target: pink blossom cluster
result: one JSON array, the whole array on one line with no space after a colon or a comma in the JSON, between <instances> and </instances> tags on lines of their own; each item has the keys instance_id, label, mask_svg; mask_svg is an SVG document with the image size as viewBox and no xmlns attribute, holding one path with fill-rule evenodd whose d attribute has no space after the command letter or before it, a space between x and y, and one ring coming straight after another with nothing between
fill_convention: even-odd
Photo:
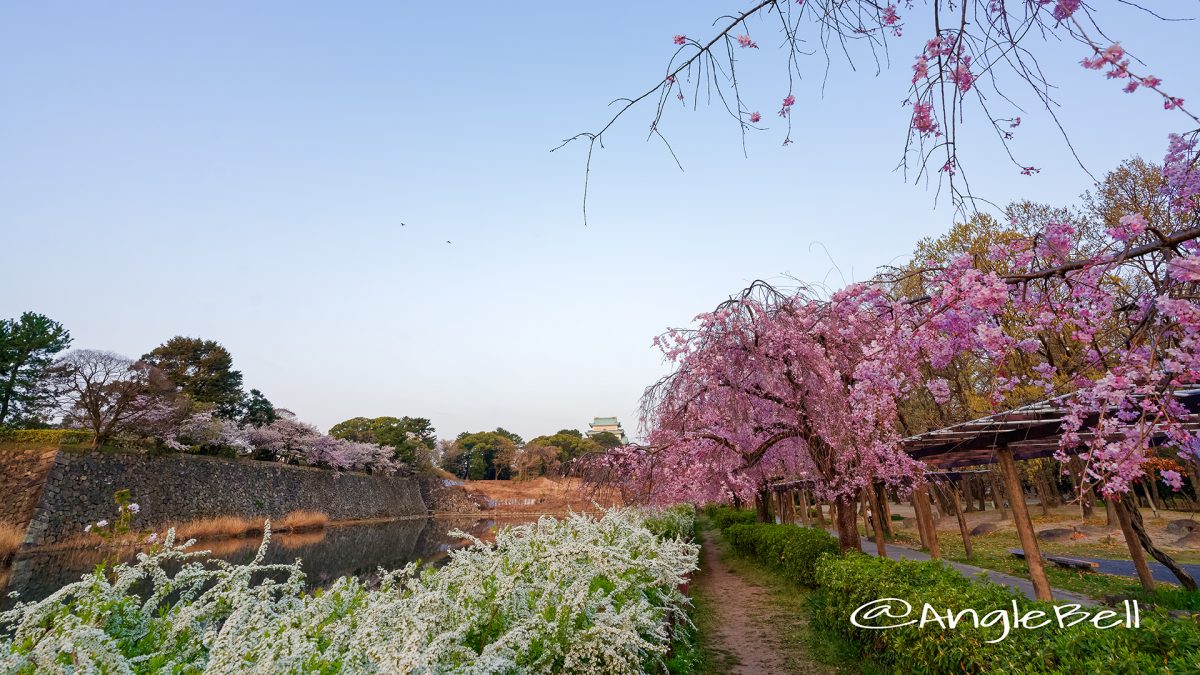
<instances>
[{"instance_id":1,"label":"pink blossom cluster","mask_svg":"<svg viewBox=\"0 0 1200 675\"><path fill-rule=\"evenodd\" d=\"M394 457L394 450L388 447L339 439L323 433L314 426L300 421L288 410L278 409L279 418L267 425L259 427L244 425L219 417L211 409L180 413L177 409L169 414L161 410L154 420L148 419L140 431L178 452L233 450L239 454L288 463L337 469L393 473L403 466Z\"/></svg>"},{"instance_id":2,"label":"pink blossom cluster","mask_svg":"<svg viewBox=\"0 0 1200 675\"><path fill-rule=\"evenodd\" d=\"M780 109L777 114L781 117L788 117L792 108L795 103L795 99L794 95L790 94L783 99Z\"/></svg>"},{"instance_id":3,"label":"pink blossom cluster","mask_svg":"<svg viewBox=\"0 0 1200 675\"><path fill-rule=\"evenodd\" d=\"M931 102L918 102L913 105L912 127L923 136L939 135L939 126L933 116Z\"/></svg>"},{"instance_id":4,"label":"pink blossom cluster","mask_svg":"<svg viewBox=\"0 0 1200 675\"><path fill-rule=\"evenodd\" d=\"M1188 413L1175 392L1200 384L1200 305L1193 299L1200 276L1200 239L1149 251L1166 264L1148 264L1131 255L1130 242L1150 229L1144 213L1121 215L1104 242L1082 244L1079 229L1070 222L1049 221L1040 232L1009 237L989 248L985 264L966 254L922 273L922 302L893 298L886 283L855 284L822 298L757 285L697 319L692 328L670 331L654 339L675 372L647 392L642 422L649 433L650 447L624 449L609 458L626 482L651 501L751 499L768 483L782 479L806 481L817 494L833 501L851 499L863 486L880 481L904 490L922 479L924 468L901 451L899 404L914 396L927 396L939 405L952 405L955 396L946 373L956 359L967 357L988 367L986 398L997 411L1012 407L1011 397L1039 391L1060 401L1065 411L1058 458L1082 455L1085 481L1109 495L1127 492L1165 447L1177 449L1181 460L1200 461L1200 436L1186 424ZM1189 161L1168 183L1195 186L1193 145L1174 140L1171 151ZM1047 338L1069 342L1068 357L1049 360ZM1166 468L1159 473L1171 485L1178 484L1178 473Z\"/></svg>"},{"instance_id":5,"label":"pink blossom cluster","mask_svg":"<svg viewBox=\"0 0 1200 675\"><path fill-rule=\"evenodd\" d=\"M1197 134L1186 135L1170 134L1168 150L1164 158L1163 167L1164 183L1161 191L1170 198L1172 208L1183 213L1189 213L1200 210L1200 153L1197 149Z\"/></svg>"}]
</instances>

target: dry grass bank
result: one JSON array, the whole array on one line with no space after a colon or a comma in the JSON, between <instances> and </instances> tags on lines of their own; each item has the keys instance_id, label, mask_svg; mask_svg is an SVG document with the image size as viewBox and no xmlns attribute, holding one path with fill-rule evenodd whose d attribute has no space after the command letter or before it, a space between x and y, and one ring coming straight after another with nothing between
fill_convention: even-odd
<instances>
[{"instance_id":1,"label":"dry grass bank","mask_svg":"<svg viewBox=\"0 0 1200 675\"><path fill-rule=\"evenodd\" d=\"M11 555L17 551L24 539L24 531L9 523L0 523L0 564L8 559Z\"/></svg>"},{"instance_id":2,"label":"dry grass bank","mask_svg":"<svg viewBox=\"0 0 1200 675\"><path fill-rule=\"evenodd\" d=\"M576 478L549 479L544 476L523 481L503 480L464 481L463 486L468 492L481 494L494 502L494 514L547 514L563 515L569 512L582 513L593 513L612 506L620 506L619 500L607 495L601 496L593 494Z\"/></svg>"},{"instance_id":3,"label":"dry grass bank","mask_svg":"<svg viewBox=\"0 0 1200 675\"><path fill-rule=\"evenodd\" d=\"M222 516L174 524L178 538L204 540L242 537L261 534L265 526L265 518L248 518L237 516ZM291 512L271 523L272 532L297 532L322 530L329 522L329 517L324 513L300 510Z\"/></svg>"}]
</instances>

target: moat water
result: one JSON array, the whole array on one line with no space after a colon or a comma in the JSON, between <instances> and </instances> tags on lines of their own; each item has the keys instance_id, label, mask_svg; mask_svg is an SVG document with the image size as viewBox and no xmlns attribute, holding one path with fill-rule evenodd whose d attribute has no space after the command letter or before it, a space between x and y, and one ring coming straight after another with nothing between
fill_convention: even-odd
<instances>
[{"instance_id":1,"label":"moat water","mask_svg":"<svg viewBox=\"0 0 1200 675\"><path fill-rule=\"evenodd\" d=\"M490 539L496 527L527 522L529 518L478 519L468 518L429 518L328 526L321 530L293 533L276 533L272 535L265 563L290 563L300 559L310 589L326 586L339 577L350 575L369 580L380 569L393 570L415 561L437 565L445 560L449 551L470 544L469 540L448 535L451 530L461 530L481 539ZM17 592L21 601L39 600L90 572L105 559L106 553L98 548L65 549L19 552L7 567L0 568L0 609L8 609L16 602L7 594ZM261 537L200 541L191 550L211 550L213 557L244 565L252 560L261 542ZM137 553L133 548L122 549L123 560L128 561Z\"/></svg>"}]
</instances>

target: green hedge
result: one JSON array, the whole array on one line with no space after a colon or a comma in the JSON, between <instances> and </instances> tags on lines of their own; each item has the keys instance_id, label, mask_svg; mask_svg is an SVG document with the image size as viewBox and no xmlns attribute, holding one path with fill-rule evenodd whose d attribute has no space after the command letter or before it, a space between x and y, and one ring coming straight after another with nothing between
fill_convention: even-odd
<instances>
[{"instance_id":1,"label":"green hedge","mask_svg":"<svg viewBox=\"0 0 1200 675\"><path fill-rule=\"evenodd\" d=\"M72 429L8 429L0 428L0 442L24 443L53 445L90 443L93 436L92 432L86 430Z\"/></svg>"},{"instance_id":2,"label":"green hedge","mask_svg":"<svg viewBox=\"0 0 1200 675\"><path fill-rule=\"evenodd\" d=\"M878 630L855 627L848 618L861 605L883 598L900 598L911 604L913 613L907 619L919 618L926 601L944 616L947 610L977 609L981 616L996 609L1007 609L1011 613L1014 601L1023 613L1038 609L1053 618L1053 604L1033 601L1007 587L968 578L941 563L883 559L851 553L843 557L826 557L817 563L815 576L818 589L811 597L813 630L841 635L880 663L915 673L939 673L948 672L1097 673L1200 672L1200 630L1194 620L1170 618L1160 611L1142 606L1141 627L1099 629L1087 622L1060 630L1054 625L1034 629L1014 628L1003 641L987 643L1002 636L1002 626L974 628L968 620L949 630L934 624ZM905 619L890 619L877 622L899 623Z\"/></svg>"},{"instance_id":3,"label":"green hedge","mask_svg":"<svg viewBox=\"0 0 1200 675\"><path fill-rule=\"evenodd\" d=\"M736 524L754 524L757 520L756 513L752 510L740 510L725 506L718 506L710 505L705 508L705 513L719 529L724 530L729 527Z\"/></svg>"},{"instance_id":4,"label":"green hedge","mask_svg":"<svg viewBox=\"0 0 1200 675\"><path fill-rule=\"evenodd\" d=\"M815 574L817 561L824 555L836 555L839 547L836 539L827 532L819 529L754 523L733 524L724 530L724 536L734 550L741 554L754 558L800 584L811 586L816 583Z\"/></svg>"},{"instance_id":5,"label":"green hedge","mask_svg":"<svg viewBox=\"0 0 1200 675\"><path fill-rule=\"evenodd\" d=\"M849 618L862 605L885 598L899 598L909 603L913 612L905 619L862 620L867 624L897 623L920 618L925 602L944 617L947 611L977 610L981 617L997 609L1011 613L1014 601L1022 614L1037 610L1054 617L1053 603L1032 601L1009 587L969 578L940 562L883 559L856 553L838 555L837 539L820 529L754 523L754 512L711 506L705 512L722 530L731 548L803 585L817 587L810 597L813 631L848 645L860 655L897 672L928 673L1200 673L1200 621L1168 616L1163 610L1141 605L1141 627L1099 629L1087 621L1072 627L1012 628L1004 640L989 643L1002 635L1002 625L975 628L969 618L950 630L934 624L878 630L856 627Z\"/></svg>"}]
</instances>

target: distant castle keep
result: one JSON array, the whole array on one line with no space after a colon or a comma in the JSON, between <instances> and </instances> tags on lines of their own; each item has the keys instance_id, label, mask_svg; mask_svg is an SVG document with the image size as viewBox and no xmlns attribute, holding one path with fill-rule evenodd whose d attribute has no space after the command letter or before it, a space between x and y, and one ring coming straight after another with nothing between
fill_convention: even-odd
<instances>
[{"instance_id":1,"label":"distant castle keep","mask_svg":"<svg viewBox=\"0 0 1200 675\"><path fill-rule=\"evenodd\" d=\"M589 425L589 429L587 435L591 437L603 432L608 432L618 437L623 445L629 444L629 440L617 418L613 417L595 417Z\"/></svg>"}]
</instances>

